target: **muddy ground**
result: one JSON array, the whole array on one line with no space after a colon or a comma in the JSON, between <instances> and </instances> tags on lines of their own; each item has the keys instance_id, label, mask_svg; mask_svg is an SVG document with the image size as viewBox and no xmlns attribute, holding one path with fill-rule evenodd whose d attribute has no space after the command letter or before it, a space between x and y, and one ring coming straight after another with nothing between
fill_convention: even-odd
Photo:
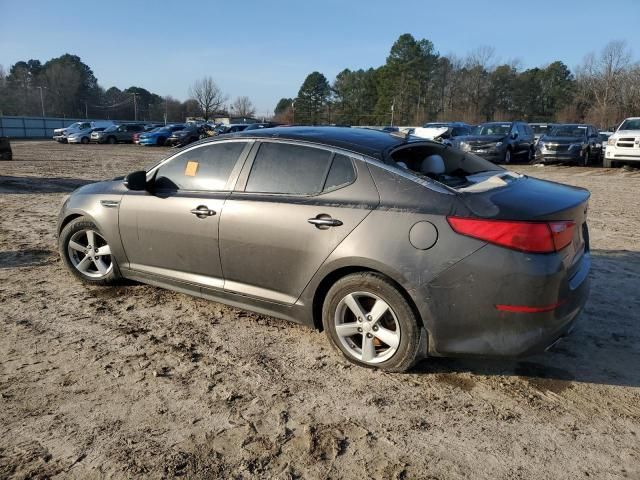
<instances>
[{"instance_id":1,"label":"muddy ground","mask_svg":"<svg viewBox=\"0 0 640 480\"><path fill-rule=\"evenodd\" d=\"M133 285L110 289L83 286L64 270L56 252L55 219L64 196L81 184L133 171L167 154L166 149L131 146L73 146L43 141L13 143L15 162L0 162L0 478L156 478L182 476L189 478L380 478L477 479L640 478L640 173L618 169L516 166L520 172L591 189L590 225L593 260L591 297L575 333L551 352L521 361L427 359L410 374L386 374L352 366L332 352L325 335L296 325L149 286Z\"/></svg>"}]
</instances>

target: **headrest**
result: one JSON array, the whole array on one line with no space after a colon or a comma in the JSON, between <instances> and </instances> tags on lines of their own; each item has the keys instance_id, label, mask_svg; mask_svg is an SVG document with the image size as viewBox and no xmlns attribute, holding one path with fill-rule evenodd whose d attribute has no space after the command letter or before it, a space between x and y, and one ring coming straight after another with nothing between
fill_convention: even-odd
<instances>
[{"instance_id":1,"label":"headrest","mask_svg":"<svg viewBox=\"0 0 640 480\"><path fill-rule=\"evenodd\" d=\"M444 160L440 155L435 154L427 157L423 160L420 168L420 172L424 174L431 174L440 175L444 174L446 170Z\"/></svg>"}]
</instances>

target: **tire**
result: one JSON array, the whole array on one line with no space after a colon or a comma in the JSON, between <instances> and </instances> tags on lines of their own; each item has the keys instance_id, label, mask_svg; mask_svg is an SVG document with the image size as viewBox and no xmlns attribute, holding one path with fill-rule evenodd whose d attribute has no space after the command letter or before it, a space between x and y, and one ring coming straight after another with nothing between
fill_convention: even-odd
<instances>
[{"instance_id":1,"label":"tire","mask_svg":"<svg viewBox=\"0 0 640 480\"><path fill-rule=\"evenodd\" d=\"M97 226L85 217L78 217L65 226L59 236L58 243L59 252L65 266L79 279L86 284L106 286L116 284L122 278L115 259L111 253L109 246ZM93 247L90 252L87 246ZM93 232L92 237L87 233ZM98 254L101 249L101 255ZM78 247L86 247L81 249Z\"/></svg>"},{"instance_id":2,"label":"tire","mask_svg":"<svg viewBox=\"0 0 640 480\"><path fill-rule=\"evenodd\" d=\"M412 367L419 358L420 330L415 313L403 295L391 281L382 275L369 272L362 272L346 276L337 281L328 292L323 305L322 316L324 329L333 347L356 365L393 372L403 372Z\"/></svg>"},{"instance_id":3,"label":"tire","mask_svg":"<svg viewBox=\"0 0 640 480\"><path fill-rule=\"evenodd\" d=\"M82 137L81 142L81 143L86 145L87 144L89 143L89 138L87 137Z\"/></svg>"},{"instance_id":4,"label":"tire","mask_svg":"<svg viewBox=\"0 0 640 480\"><path fill-rule=\"evenodd\" d=\"M512 153L510 148L507 148L506 152L505 150L505 155L503 161L504 164L509 164L511 163Z\"/></svg>"},{"instance_id":5,"label":"tire","mask_svg":"<svg viewBox=\"0 0 640 480\"><path fill-rule=\"evenodd\" d=\"M117 141L115 137L111 136L107 138L107 142L108 144L113 145L117 143Z\"/></svg>"},{"instance_id":6,"label":"tire","mask_svg":"<svg viewBox=\"0 0 640 480\"><path fill-rule=\"evenodd\" d=\"M528 164L532 164L535 163L535 151L533 147L530 147L528 151L527 162Z\"/></svg>"},{"instance_id":7,"label":"tire","mask_svg":"<svg viewBox=\"0 0 640 480\"><path fill-rule=\"evenodd\" d=\"M164 146L166 142L166 138L162 137L159 137L157 140L157 146Z\"/></svg>"},{"instance_id":8,"label":"tire","mask_svg":"<svg viewBox=\"0 0 640 480\"><path fill-rule=\"evenodd\" d=\"M588 166L590 162L591 154L590 155L590 150L587 149L581 160L581 166Z\"/></svg>"}]
</instances>

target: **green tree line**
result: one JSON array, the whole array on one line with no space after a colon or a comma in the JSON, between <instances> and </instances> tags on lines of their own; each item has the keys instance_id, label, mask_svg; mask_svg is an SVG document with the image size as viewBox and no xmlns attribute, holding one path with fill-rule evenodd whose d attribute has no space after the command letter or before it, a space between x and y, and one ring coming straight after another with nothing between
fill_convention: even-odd
<instances>
[{"instance_id":1,"label":"green tree line","mask_svg":"<svg viewBox=\"0 0 640 480\"><path fill-rule=\"evenodd\" d=\"M307 76L295 97L280 99L275 108L276 120L305 124L398 125L418 125L435 120L455 120L477 123L490 120L560 121L589 121L606 128L626 116L640 113L640 65L631 61L631 54L624 42L610 42L601 52L588 54L574 73L560 60L540 67L521 69L518 62L494 64L494 50L488 47L477 48L464 58L440 55L430 40L414 38L411 34L402 34L393 45L384 65L377 68L341 71L331 85L322 73L315 71Z\"/></svg>"}]
</instances>

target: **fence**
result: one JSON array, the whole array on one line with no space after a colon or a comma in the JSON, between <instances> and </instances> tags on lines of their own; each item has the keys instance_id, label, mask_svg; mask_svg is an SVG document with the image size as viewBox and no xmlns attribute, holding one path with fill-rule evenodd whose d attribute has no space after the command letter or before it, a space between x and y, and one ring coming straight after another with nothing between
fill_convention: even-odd
<instances>
[{"instance_id":1,"label":"fence","mask_svg":"<svg viewBox=\"0 0 640 480\"><path fill-rule=\"evenodd\" d=\"M12 138L52 138L54 129L66 127L76 122L99 121L104 119L67 118L45 117L2 116L0 116L0 136L6 136ZM120 121L114 120L115 123L141 123L130 121Z\"/></svg>"}]
</instances>

